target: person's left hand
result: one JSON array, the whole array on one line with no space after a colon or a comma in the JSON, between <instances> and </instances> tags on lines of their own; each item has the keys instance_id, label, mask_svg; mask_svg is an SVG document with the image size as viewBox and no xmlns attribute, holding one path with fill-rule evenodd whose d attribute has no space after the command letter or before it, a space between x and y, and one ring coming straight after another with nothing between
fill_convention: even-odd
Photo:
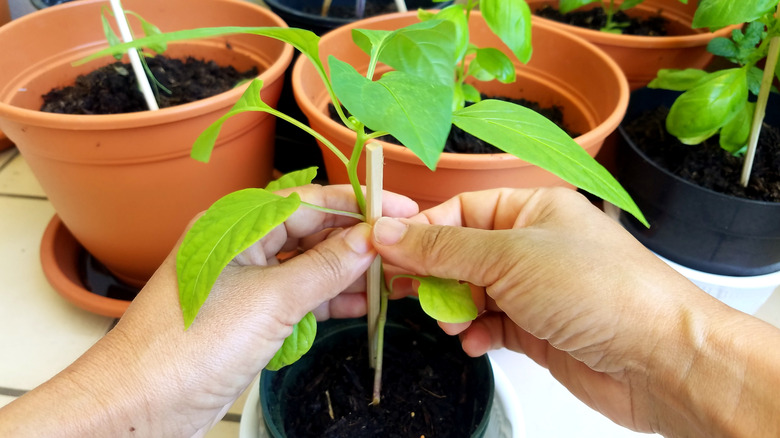
<instances>
[{"instance_id":1,"label":"person's left hand","mask_svg":"<svg viewBox=\"0 0 780 438\"><path fill-rule=\"evenodd\" d=\"M116 327L75 365L80 372L106 373L105 366L115 367L126 399L141 402L148 418L133 427L140 436L190 436L203 434L220 419L235 400L273 356L298 321L309 311L315 311L318 318L359 316L366 312L364 273L376 255L369 242L370 226L349 218L301 207L286 222L231 262L221 275L191 327L185 332L178 298L174 250L134 301ZM350 186L310 186L295 189L304 201L337 210L358 211ZM408 217L418 212L417 204L407 198L385 192L383 206L385 216ZM277 253L298 248L306 250L281 264L276 259ZM84 384L116 384L117 380L99 381ZM141 431L147 421L152 429Z\"/></svg>"}]
</instances>

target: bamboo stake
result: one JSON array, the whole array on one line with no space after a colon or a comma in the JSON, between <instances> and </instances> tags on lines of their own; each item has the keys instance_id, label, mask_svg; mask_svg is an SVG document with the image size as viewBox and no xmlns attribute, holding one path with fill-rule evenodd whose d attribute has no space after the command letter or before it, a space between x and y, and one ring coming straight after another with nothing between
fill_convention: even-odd
<instances>
[{"instance_id":1,"label":"bamboo stake","mask_svg":"<svg viewBox=\"0 0 780 438\"><path fill-rule=\"evenodd\" d=\"M774 76L775 68L780 50L780 36L775 36L770 40L767 57L759 93L755 107L748 146L743 165L740 182L744 188L748 185L760 132L763 123L768 97Z\"/></svg>"},{"instance_id":2,"label":"bamboo stake","mask_svg":"<svg viewBox=\"0 0 780 438\"><path fill-rule=\"evenodd\" d=\"M371 141L366 147L366 222L373 225L382 214L382 198L383 160L383 151L380 143ZM377 369L377 324L380 310L382 277L381 266L381 260L378 256L367 271L367 301L368 309L367 314L369 345L369 362L372 368Z\"/></svg>"},{"instance_id":3,"label":"bamboo stake","mask_svg":"<svg viewBox=\"0 0 780 438\"><path fill-rule=\"evenodd\" d=\"M332 0L324 0L322 6L321 11L321 15L322 17L326 17L328 15Z\"/></svg>"},{"instance_id":4,"label":"bamboo stake","mask_svg":"<svg viewBox=\"0 0 780 438\"><path fill-rule=\"evenodd\" d=\"M137 49L132 48L127 51L130 62L138 83L147 105L150 110L158 110L159 108L150 84L148 79L142 66L139 53ZM122 38L124 42L131 42L133 39L124 11L119 0L109 0Z\"/></svg>"},{"instance_id":5,"label":"bamboo stake","mask_svg":"<svg viewBox=\"0 0 780 438\"><path fill-rule=\"evenodd\" d=\"M406 5L405 0L395 0L395 3L398 10L398 12L407 12L408 10Z\"/></svg>"}]
</instances>

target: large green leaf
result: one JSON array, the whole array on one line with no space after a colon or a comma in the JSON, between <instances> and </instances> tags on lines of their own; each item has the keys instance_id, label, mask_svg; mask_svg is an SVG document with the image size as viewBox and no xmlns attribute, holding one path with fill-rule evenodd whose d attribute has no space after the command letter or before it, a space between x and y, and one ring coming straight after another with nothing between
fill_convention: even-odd
<instances>
[{"instance_id":1,"label":"large green leaf","mask_svg":"<svg viewBox=\"0 0 780 438\"><path fill-rule=\"evenodd\" d=\"M644 217L628 194L609 172L597 162L579 145L554 123L537 113L527 108L507 102L488 99L457 111L453 115L453 123L462 129L510 154L549 171L566 181L591 193L627 211L646 224Z\"/></svg>"},{"instance_id":2,"label":"large green leaf","mask_svg":"<svg viewBox=\"0 0 780 438\"><path fill-rule=\"evenodd\" d=\"M265 367L268 370L275 371L280 369L295 362L310 350L316 336L317 328L316 317L310 312L305 315L303 319L293 327L293 333L285 339L281 348L276 352L274 356Z\"/></svg>"},{"instance_id":3,"label":"large green leaf","mask_svg":"<svg viewBox=\"0 0 780 438\"><path fill-rule=\"evenodd\" d=\"M377 81L371 81L361 75L350 65L331 56L329 62L333 87L339 99L349 111L369 128L375 131L385 131L390 133L419 157L429 168L434 169L446 141L451 125L451 115L453 88L433 80L426 84L424 78L417 77L398 71L388 72Z\"/></svg>"},{"instance_id":4,"label":"large green leaf","mask_svg":"<svg viewBox=\"0 0 780 438\"><path fill-rule=\"evenodd\" d=\"M413 24L386 34L379 31L371 31L357 30L353 32L353 41L369 54L376 53L380 61L390 66L394 69L415 76L425 78L430 81L435 79L444 84L448 84L454 82L454 69L457 61L456 50L456 43L452 37L456 27L452 22L445 20L432 20ZM372 48L366 51L369 42Z\"/></svg>"},{"instance_id":5,"label":"large green leaf","mask_svg":"<svg viewBox=\"0 0 780 438\"><path fill-rule=\"evenodd\" d=\"M703 70L690 68L681 70L677 69L662 69L658 71L657 76L646 86L649 88L657 88L678 91L685 91L701 83L704 79L708 77L708 73Z\"/></svg>"},{"instance_id":6,"label":"large green leaf","mask_svg":"<svg viewBox=\"0 0 780 438\"><path fill-rule=\"evenodd\" d=\"M486 22L491 30L504 42L522 63L527 63L530 59L532 53L531 30L531 15L530 8L524 0L481 0L480 9Z\"/></svg>"},{"instance_id":7,"label":"large green leaf","mask_svg":"<svg viewBox=\"0 0 780 438\"><path fill-rule=\"evenodd\" d=\"M744 108L744 104L748 97L748 89L745 68L734 68L711 73L710 79L686 91L677 98L671 107L666 122L667 131L686 144L697 144L714 134Z\"/></svg>"},{"instance_id":8,"label":"large green leaf","mask_svg":"<svg viewBox=\"0 0 780 438\"><path fill-rule=\"evenodd\" d=\"M599 0L559 0L559 11L563 13L567 13L572 11L576 9L595 2Z\"/></svg>"},{"instance_id":9,"label":"large green leaf","mask_svg":"<svg viewBox=\"0 0 780 438\"><path fill-rule=\"evenodd\" d=\"M456 59L461 60L465 55L469 45L469 33L468 22L463 5L458 4L454 4L441 9L436 13L426 10L418 9L418 17L421 21L438 20L447 20L451 22L455 25L454 32L450 38L455 44L456 49L455 54Z\"/></svg>"},{"instance_id":10,"label":"large green leaf","mask_svg":"<svg viewBox=\"0 0 780 438\"><path fill-rule=\"evenodd\" d=\"M747 145L749 137L756 104L753 102L745 101L742 109L727 123L723 127L720 132L719 139L719 143L722 148L732 154L735 154L741 150Z\"/></svg>"},{"instance_id":11,"label":"large green leaf","mask_svg":"<svg viewBox=\"0 0 780 438\"><path fill-rule=\"evenodd\" d=\"M468 283L462 283L453 279L443 279L435 277L427 277L409 276L419 281L418 293L420 304L425 313L437 320L448 323L460 323L473 320L478 316L478 311L473 301Z\"/></svg>"},{"instance_id":12,"label":"large green leaf","mask_svg":"<svg viewBox=\"0 0 780 438\"><path fill-rule=\"evenodd\" d=\"M199 218L187 233L177 254L176 263L180 302L186 328L190 326L209 294L214 283L227 264L240 253L258 241L274 228L281 224L295 212L301 203L300 198L296 192L287 197L283 197L262 189L244 189L227 195L216 202Z\"/></svg>"},{"instance_id":13,"label":"large green leaf","mask_svg":"<svg viewBox=\"0 0 780 438\"><path fill-rule=\"evenodd\" d=\"M306 185L312 182L316 176L317 172L317 167L309 167L309 168L293 171L285 174L276 180L270 182L265 188L268 191L273 192L284 189Z\"/></svg>"},{"instance_id":14,"label":"large green leaf","mask_svg":"<svg viewBox=\"0 0 780 438\"><path fill-rule=\"evenodd\" d=\"M700 0L693 18L692 26L695 28L707 27L712 28L719 28L753 21L758 19L777 8L778 0Z\"/></svg>"}]
</instances>

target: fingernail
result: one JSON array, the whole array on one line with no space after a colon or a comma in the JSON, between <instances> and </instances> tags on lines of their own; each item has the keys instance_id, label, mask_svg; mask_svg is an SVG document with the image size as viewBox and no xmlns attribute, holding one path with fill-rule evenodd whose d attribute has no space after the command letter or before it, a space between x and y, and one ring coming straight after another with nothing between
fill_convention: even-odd
<instances>
[{"instance_id":1,"label":"fingernail","mask_svg":"<svg viewBox=\"0 0 780 438\"><path fill-rule=\"evenodd\" d=\"M405 234L408 227L407 225L396 219L386 217L382 217L375 222L374 227L374 237L379 244L386 245L393 245L399 242Z\"/></svg>"},{"instance_id":2,"label":"fingernail","mask_svg":"<svg viewBox=\"0 0 780 438\"><path fill-rule=\"evenodd\" d=\"M344 239L347 244L355 253L360 254L368 253L371 249L369 242L371 231L371 227L365 223L360 223L347 230L346 234L344 235Z\"/></svg>"}]
</instances>

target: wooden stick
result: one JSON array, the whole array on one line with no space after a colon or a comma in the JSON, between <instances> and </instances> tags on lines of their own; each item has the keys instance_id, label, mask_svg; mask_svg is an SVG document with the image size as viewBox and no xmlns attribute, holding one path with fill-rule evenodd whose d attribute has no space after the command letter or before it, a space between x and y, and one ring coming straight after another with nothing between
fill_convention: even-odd
<instances>
[{"instance_id":1,"label":"wooden stick","mask_svg":"<svg viewBox=\"0 0 780 438\"><path fill-rule=\"evenodd\" d=\"M324 17L328 16L329 11L332 1L333 0L324 0L322 5L321 12L321 16Z\"/></svg>"},{"instance_id":2,"label":"wooden stick","mask_svg":"<svg viewBox=\"0 0 780 438\"><path fill-rule=\"evenodd\" d=\"M377 142L371 142L366 147L366 222L372 225L382 214L383 151L381 144ZM377 367L377 335L376 331L380 308L382 275L381 270L381 260L378 256L372 264L367 273L367 299L368 309L367 313L369 344L369 362L373 369Z\"/></svg>"},{"instance_id":3,"label":"wooden stick","mask_svg":"<svg viewBox=\"0 0 780 438\"><path fill-rule=\"evenodd\" d=\"M140 60L139 50L132 48L127 51L130 62L138 83L147 105L150 110L158 110L159 108L150 84ZM119 0L109 0L122 38L124 42L131 42L133 39L124 11Z\"/></svg>"},{"instance_id":4,"label":"wooden stick","mask_svg":"<svg viewBox=\"0 0 780 438\"><path fill-rule=\"evenodd\" d=\"M743 187L747 187L748 185L760 132L763 122L769 93L774 76L775 69L778 59L778 52L780 52L780 36L775 36L770 41L768 52L761 85L755 108L748 146L743 165L740 182Z\"/></svg>"},{"instance_id":5,"label":"wooden stick","mask_svg":"<svg viewBox=\"0 0 780 438\"><path fill-rule=\"evenodd\" d=\"M395 3L398 10L398 12L407 12L408 10L406 5L405 0L395 0Z\"/></svg>"}]
</instances>

